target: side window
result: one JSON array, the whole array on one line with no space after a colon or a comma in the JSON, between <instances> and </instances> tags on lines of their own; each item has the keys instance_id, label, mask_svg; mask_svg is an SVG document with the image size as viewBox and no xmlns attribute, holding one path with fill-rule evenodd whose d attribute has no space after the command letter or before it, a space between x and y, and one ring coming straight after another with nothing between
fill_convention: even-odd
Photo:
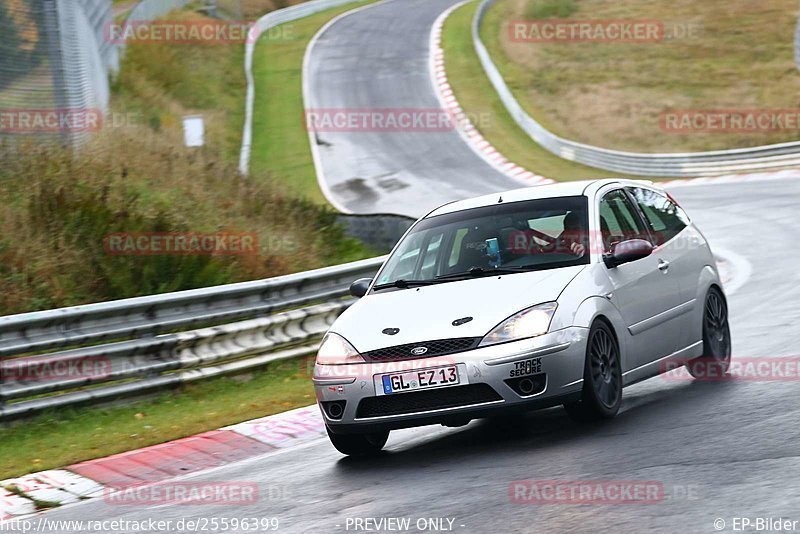
<instances>
[{"instance_id":1,"label":"side window","mask_svg":"<svg viewBox=\"0 0 800 534\"><path fill-rule=\"evenodd\" d=\"M648 189L636 188L631 188L631 192L650 226L657 246L666 243L688 226L689 220L685 212L666 196Z\"/></svg>"},{"instance_id":2,"label":"side window","mask_svg":"<svg viewBox=\"0 0 800 534\"><path fill-rule=\"evenodd\" d=\"M637 216L634 208L622 190L615 190L605 195L599 205L601 232L606 252L610 252L613 245L626 240L643 238L647 239L646 232Z\"/></svg>"}]
</instances>

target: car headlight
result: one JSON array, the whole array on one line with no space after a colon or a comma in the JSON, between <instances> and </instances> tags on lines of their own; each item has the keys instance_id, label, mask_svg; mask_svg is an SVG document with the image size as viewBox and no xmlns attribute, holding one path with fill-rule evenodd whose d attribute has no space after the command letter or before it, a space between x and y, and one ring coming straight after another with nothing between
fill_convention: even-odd
<instances>
[{"instance_id":1,"label":"car headlight","mask_svg":"<svg viewBox=\"0 0 800 534\"><path fill-rule=\"evenodd\" d=\"M484 337L479 346L481 347L539 336L547 333L553 316L557 308L557 302L549 302L526 309L510 317L502 322Z\"/></svg>"},{"instance_id":2,"label":"car headlight","mask_svg":"<svg viewBox=\"0 0 800 534\"><path fill-rule=\"evenodd\" d=\"M341 336L335 333L329 332L324 337L317 354L316 362L321 365L339 365L357 363L364 363L365 361L354 347L345 339Z\"/></svg>"}]
</instances>

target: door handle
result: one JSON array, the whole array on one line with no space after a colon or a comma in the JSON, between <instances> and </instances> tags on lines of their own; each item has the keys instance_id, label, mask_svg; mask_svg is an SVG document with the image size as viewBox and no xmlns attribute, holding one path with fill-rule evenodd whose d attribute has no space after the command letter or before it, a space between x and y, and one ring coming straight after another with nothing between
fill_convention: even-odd
<instances>
[{"instance_id":1,"label":"door handle","mask_svg":"<svg viewBox=\"0 0 800 534\"><path fill-rule=\"evenodd\" d=\"M664 273L666 275L670 266L670 262L663 259L659 261L658 269Z\"/></svg>"}]
</instances>

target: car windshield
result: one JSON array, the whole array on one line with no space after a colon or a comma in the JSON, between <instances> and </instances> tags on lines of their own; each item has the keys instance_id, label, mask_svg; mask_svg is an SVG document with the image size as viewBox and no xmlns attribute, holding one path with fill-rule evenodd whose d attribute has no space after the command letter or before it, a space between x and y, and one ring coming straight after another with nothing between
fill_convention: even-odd
<instances>
[{"instance_id":1,"label":"car windshield","mask_svg":"<svg viewBox=\"0 0 800 534\"><path fill-rule=\"evenodd\" d=\"M398 246L378 276L375 288L391 286L407 287L408 283L445 281L488 274L502 274L588 264L588 203L586 197L576 196L534 200L487 206L431 217L420 221Z\"/></svg>"}]
</instances>

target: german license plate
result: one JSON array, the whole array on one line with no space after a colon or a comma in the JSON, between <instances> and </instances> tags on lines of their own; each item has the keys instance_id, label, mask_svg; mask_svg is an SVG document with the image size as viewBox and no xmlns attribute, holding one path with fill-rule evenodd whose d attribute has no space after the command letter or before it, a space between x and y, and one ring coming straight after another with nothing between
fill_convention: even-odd
<instances>
[{"instance_id":1,"label":"german license plate","mask_svg":"<svg viewBox=\"0 0 800 534\"><path fill-rule=\"evenodd\" d=\"M456 385L460 383L459 373L456 365L450 366L418 370L382 375L380 381L384 394L391 394L439 387L451 385Z\"/></svg>"}]
</instances>

